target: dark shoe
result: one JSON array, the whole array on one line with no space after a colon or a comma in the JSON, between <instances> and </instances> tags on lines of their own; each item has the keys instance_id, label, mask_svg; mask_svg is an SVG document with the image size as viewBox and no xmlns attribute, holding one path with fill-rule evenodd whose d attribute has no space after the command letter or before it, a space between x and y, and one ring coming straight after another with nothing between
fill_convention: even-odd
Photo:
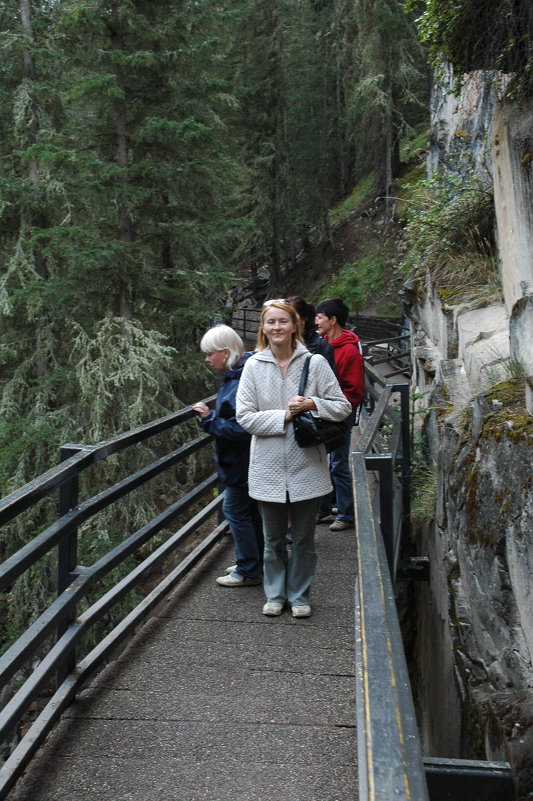
<instances>
[{"instance_id":1,"label":"dark shoe","mask_svg":"<svg viewBox=\"0 0 533 801\"><path fill-rule=\"evenodd\" d=\"M323 515L319 514L316 519L316 523L319 524L326 523L330 522L333 516L331 512Z\"/></svg>"}]
</instances>

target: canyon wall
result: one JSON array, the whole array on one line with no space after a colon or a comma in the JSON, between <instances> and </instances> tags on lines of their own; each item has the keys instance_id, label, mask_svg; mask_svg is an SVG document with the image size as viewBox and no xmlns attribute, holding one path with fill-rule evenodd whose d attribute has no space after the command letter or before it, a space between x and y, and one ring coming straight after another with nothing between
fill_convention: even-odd
<instances>
[{"instance_id":1,"label":"canyon wall","mask_svg":"<svg viewBox=\"0 0 533 801\"><path fill-rule=\"evenodd\" d=\"M431 581L416 586L412 615L412 666L425 754L429 756L507 760L512 764L519 799L533 798L533 505L532 481L533 403L533 105L517 108L505 105L496 96L502 85L501 77L486 72L471 75L458 99L440 85L433 90L432 133L428 172L476 169L483 180L493 184L503 300L480 308L468 301L446 305L428 273L424 291L413 294L409 306L415 367L413 381L419 406L425 407L425 431L439 475L435 520L417 528L416 553L430 556Z\"/></svg>"}]
</instances>

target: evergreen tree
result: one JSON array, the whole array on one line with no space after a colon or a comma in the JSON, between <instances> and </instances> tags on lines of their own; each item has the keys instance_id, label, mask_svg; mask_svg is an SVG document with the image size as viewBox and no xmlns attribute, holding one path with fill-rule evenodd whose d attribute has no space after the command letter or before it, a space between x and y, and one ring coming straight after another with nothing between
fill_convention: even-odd
<instances>
[{"instance_id":1,"label":"evergreen tree","mask_svg":"<svg viewBox=\"0 0 533 801\"><path fill-rule=\"evenodd\" d=\"M239 223L231 217L235 170L223 117L229 101L212 65L218 54L215 14L209 3L173 2L162 7L151 3L59 2L30 6L29 0L4 4L3 18L10 68L2 72L2 91L15 105L12 119L3 118L2 154L8 167L2 185L2 224L7 233L2 242L2 318L0 325L4 354L2 407L6 448L2 461L3 491L18 486L53 463L58 440L102 438L174 408L176 388L181 397L189 394L176 383L180 373L169 368L170 352L163 343L180 347L183 385L197 373L192 359L196 334L207 326L229 278L223 261L230 236L234 240ZM106 387L95 371L85 372L86 395L79 395L81 342L90 347L95 363L111 365ZM141 370L132 368L151 349L150 363ZM93 392L87 387L88 375L94 375ZM122 348L131 362L116 357ZM112 388L122 393L118 405ZM204 299L213 297L212 311Z\"/></svg>"},{"instance_id":2,"label":"evergreen tree","mask_svg":"<svg viewBox=\"0 0 533 801\"><path fill-rule=\"evenodd\" d=\"M105 248L98 253L98 279L107 281L111 313L157 321L157 329L168 332L170 319L177 342L184 324L202 328L208 318L197 319L203 308L206 290L222 292L227 275L222 263L226 238L231 231L231 205L235 168L228 154L229 142L224 123L226 97L210 65L217 55L213 33L216 23L206 3L173 2L163 6L142 1L108 5L104 2L88 4L80 18L80 3L71 4L71 14L62 14L62 23L80 78L69 91L70 140L77 144L77 185L86 177L90 179L80 212L80 220L89 248L105 242Z\"/></svg>"},{"instance_id":3,"label":"evergreen tree","mask_svg":"<svg viewBox=\"0 0 533 801\"><path fill-rule=\"evenodd\" d=\"M210 322L231 278L223 263L229 246L239 237L239 220L234 218L232 198L237 177L223 116L231 102L215 70L220 52L216 8L209 2L148 3L134 0L117 3L58 0L48 3L9 0L1 6L5 68L0 71L0 94L13 114L2 114L0 152L4 169L0 185L1 265L0 348L2 353L0 409L0 475L3 495L54 465L61 442L95 442L174 410L182 400L192 400L206 385L198 377L197 336ZM109 512L86 529L83 548L94 557L109 539L120 538L143 521L154 503L156 492L154 488ZM5 557L35 532L56 509L40 507L31 519L27 517L1 532L0 551ZM32 576L14 588L10 606L14 613L28 605ZM120 475L121 460L113 460L105 470L108 481ZM142 449L124 465L130 473L147 456ZM54 579L42 570L43 594L49 591ZM181 475L181 489L185 492L187 475Z\"/></svg>"},{"instance_id":4,"label":"evergreen tree","mask_svg":"<svg viewBox=\"0 0 533 801\"><path fill-rule=\"evenodd\" d=\"M2 388L0 408L2 443L0 465L1 486L4 492L22 484L38 471L50 467L50 449L58 444L53 432L64 420L55 402L56 388L61 379L60 361L63 346L57 325L57 311L52 301L55 287L54 268L47 255L46 242L47 231L61 223L63 188L55 178L51 166L54 151L55 119L57 115L57 86L50 68L49 21L47 13L36 14L28 0L7 4L3 8L3 35L7 69L2 70L2 93L12 113L4 115L2 121L2 154L5 167L1 187L0 221L4 232L0 245L2 272L0 279L0 339L2 354Z\"/></svg>"},{"instance_id":5,"label":"evergreen tree","mask_svg":"<svg viewBox=\"0 0 533 801\"><path fill-rule=\"evenodd\" d=\"M342 80L347 35L352 31L345 24L348 3L337 0L333 4L296 0L245 0L241 7L240 26L235 37L238 48L234 53L236 92L241 113L236 120L237 135L241 143L246 179L243 191L244 210L251 225L251 233L246 243L246 251L253 264L268 264L271 274L271 291L283 291L285 272L294 265L295 257L311 228L319 240L328 233L327 211L333 201L346 189L350 147L346 145L345 108Z\"/></svg>"},{"instance_id":6,"label":"evergreen tree","mask_svg":"<svg viewBox=\"0 0 533 801\"><path fill-rule=\"evenodd\" d=\"M391 207L392 181L398 174L400 140L412 126L424 117L429 95L429 75L424 63L424 56L416 36L412 18L406 14L400 0L356 0L354 8L358 29L354 50L355 75L349 103L352 135L356 153L356 178L370 170L374 170L376 193L386 198L387 204Z\"/></svg>"}]
</instances>

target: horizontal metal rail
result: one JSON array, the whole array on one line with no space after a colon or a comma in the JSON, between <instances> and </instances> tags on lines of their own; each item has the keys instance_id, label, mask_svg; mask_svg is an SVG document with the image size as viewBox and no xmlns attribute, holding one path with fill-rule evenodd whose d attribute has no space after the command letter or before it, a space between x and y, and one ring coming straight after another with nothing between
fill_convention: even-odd
<instances>
[{"instance_id":1,"label":"horizontal metal rail","mask_svg":"<svg viewBox=\"0 0 533 801\"><path fill-rule=\"evenodd\" d=\"M152 521L118 545L90 567L78 568L80 574L58 597L47 609L0 658L0 684L5 684L27 660L45 638L53 633L65 616L88 593L95 583L135 551L191 505L203 497L207 491L218 485L218 477L214 475L159 515Z\"/></svg>"},{"instance_id":2,"label":"horizontal metal rail","mask_svg":"<svg viewBox=\"0 0 533 801\"><path fill-rule=\"evenodd\" d=\"M516 797L510 764L503 762L434 758L424 758L424 764L430 796L430 801L463 801L515 801Z\"/></svg>"},{"instance_id":3,"label":"horizontal metal rail","mask_svg":"<svg viewBox=\"0 0 533 801\"><path fill-rule=\"evenodd\" d=\"M165 509L91 565L82 567L76 563L78 526L84 522L190 456L212 441L212 437L204 433L81 503L77 504L77 484L80 473L102 460L196 416L191 406L94 446L70 445L61 448L63 461L57 466L0 501L0 524L5 524L52 493L60 492L60 517L0 565L0 591L5 591L43 556L55 549L58 561L58 595L0 659L0 686L12 681L37 653L38 664L0 712L0 741L10 738L39 694L59 677L59 688L0 770L0 801L5 797L59 716L86 678L139 623L161 599L228 530L228 524L215 522L215 530L187 557L88 654L76 666L76 652L88 631L147 577L213 516L219 517L223 496L215 497L190 519L78 616L77 607L107 574L135 554L178 517L183 515L219 484L218 476L212 475ZM211 396L204 401L210 405L217 396Z\"/></svg>"},{"instance_id":4,"label":"horizontal metal rail","mask_svg":"<svg viewBox=\"0 0 533 801\"><path fill-rule=\"evenodd\" d=\"M388 562L381 535L375 525L364 454L353 454L353 475L358 543L358 574L356 590L356 706L357 714L359 797L361 801L424 801L429 800L416 722Z\"/></svg>"},{"instance_id":5,"label":"horizontal metal rail","mask_svg":"<svg viewBox=\"0 0 533 801\"><path fill-rule=\"evenodd\" d=\"M367 347L387 345L393 343L398 342L402 342L411 338L409 333L399 335L390 337L377 340L367 340L365 343Z\"/></svg>"},{"instance_id":6,"label":"horizontal metal rail","mask_svg":"<svg viewBox=\"0 0 533 801\"><path fill-rule=\"evenodd\" d=\"M0 769L0 801L4 800L62 714L88 679L115 650L118 646L134 633L138 627L200 560L221 538L227 531L227 524L224 522L219 525L152 590L147 597L130 612L67 676L41 712L32 726ZM76 633L72 632L69 639Z\"/></svg>"},{"instance_id":7,"label":"horizontal metal rail","mask_svg":"<svg viewBox=\"0 0 533 801\"><path fill-rule=\"evenodd\" d=\"M89 466L110 456L195 417L191 406L116 436L106 441L93 445L74 446L81 451L4 498L0 500L0 525L3 525L22 511L32 506L37 501L54 491L67 481L77 475ZM213 395L203 401L208 405L217 397Z\"/></svg>"},{"instance_id":8,"label":"horizontal metal rail","mask_svg":"<svg viewBox=\"0 0 533 801\"><path fill-rule=\"evenodd\" d=\"M0 591L4 591L10 584L56 544L70 531L156 476L201 448L212 439L209 435L204 435L183 446L95 496L67 513L0 565Z\"/></svg>"},{"instance_id":9,"label":"horizontal metal rail","mask_svg":"<svg viewBox=\"0 0 533 801\"><path fill-rule=\"evenodd\" d=\"M429 798L401 632L396 609L393 586L400 556L402 539L409 533L409 503L402 505L409 493L410 442L409 437L409 386L405 384L389 384L366 359L367 388L372 400L369 416L352 458L352 470L358 544L358 569L356 589L356 708L357 712L359 795L360 801L425 801ZM389 427L388 436L384 439L379 433L383 425ZM400 406L393 407L393 399L400 393ZM371 474L377 481L377 490L371 482Z\"/></svg>"},{"instance_id":10,"label":"horizontal metal rail","mask_svg":"<svg viewBox=\"0 0 533 801\"><path fill-rule=\"evenodd\" d=\"M397 336L394 336L384 339L369 341L365 342L365 353L369 354L367 362L374 367L378 365L390 363L396 368L384 374L383 378L387 379L397 375L410 373L411 369L410 333L404 333ZM370 352L375 347L385 351L382 355Z\"/></svg>"},{"instance_id":11,"label":"horizontal metal rail","mask_svg":"<svg viewBox=\"0 0 533 801\"><path fill-rule=\"evenodd\" d=\"M177 546L212 515L220 503L221 498L217 498L208 505L183 528L173 536L82 614L77 619L67 630L37 667L29 678L2 711L0 726L0 739L5 737L22 716L38 692L54 675L66 653L70 653L86 631L96 622L130 590L138 584L141 578L148 574L175 550Z\"/></svg>"}]
</instances>

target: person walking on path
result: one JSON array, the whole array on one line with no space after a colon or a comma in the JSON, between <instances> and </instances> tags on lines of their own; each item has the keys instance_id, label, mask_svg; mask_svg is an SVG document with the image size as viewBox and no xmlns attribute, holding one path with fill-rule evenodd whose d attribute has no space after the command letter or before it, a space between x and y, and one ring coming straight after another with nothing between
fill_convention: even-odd
<instances>
[{"instance_id":1,"label":"person walking on path","mask_svg":"<svg viewBox=\"0 0 533 801\"><path fill-rule=\"evenodd\" d=\"M264 544L261 519L256 501L249 496L247 484L251 436L237 423L235 409L237 389L244 365L252 353L246 353L240 336L227 325L218 325L206 332L200 343L201 350L207 354L205 361L222 377L214 411L201 401L192 408L198 414L201 427L215 437L215 457L217 472L224 489L223 514L229 524L235 546L236 564L227 569L226 574L215 579L218 584L227 587L243 587L261 583Z\"/></svg>"},{"instance_id":2,"label":"person walking on path","mask_svg":"<svg viewBox=\"0 0 533 801\"><path fill-rule=\"evenodd\" d=\"M262 311L256 351L245 364L237 393L237 422L252 435L249 475L249 492L258 502L263 522L265 541L264 563L265 615L280 615L286 603L290 604L293 617L308 617L311 613L309 596L316 563L316 554L314 541L316 517L321 497L332 489L324 445L303 449L298 446L294 437L292 419L300 412L310 410L327 420L344 420L351 409L330 366L321 355L312 355L305 397L298 394L300 378L305 359L310 354L302 343L295 309L283 300L266 301ZM292 544L289 552L286 536L289 517L291 522Z\"/></svg>"},{"instance_id":3,"label":"person walking on path","mask_svg":"<svg viewBox=\"0 0 533 801\"><path fill-rule=\"evenodd\" d=\"M319 353L324 356L335 373L335 361L333 349L326 339L319 335L316 329L315 322L316 312L314 306L308 303L300 296L291 296L285 301L294 308L297 314L301 333L305 346L311 354Z\"/></svg>"},{"instance_id":4,"label":"person walking on path","mask_svg":"<svg viewBox=\"0 0 533 801\"><path fill-rule=\"evenodd\" d=\"M363 400L365 387L364 364L359 338L355 333L345 328L349 311L345 303L340 299L327 299L317 304L315 320L318 332L333 348L335 360L335 370L341 389L351 405L351 411L348 430L341 445L330 453L330 469L334 492L324 497L320 505L317 522L325 522L331 517L333 505L337 507L337 516L328 528L333 531L340 531L354 526L354 510L350 460L350 451L351 435L357 409Z\"/></svg>"}]
</instances>

